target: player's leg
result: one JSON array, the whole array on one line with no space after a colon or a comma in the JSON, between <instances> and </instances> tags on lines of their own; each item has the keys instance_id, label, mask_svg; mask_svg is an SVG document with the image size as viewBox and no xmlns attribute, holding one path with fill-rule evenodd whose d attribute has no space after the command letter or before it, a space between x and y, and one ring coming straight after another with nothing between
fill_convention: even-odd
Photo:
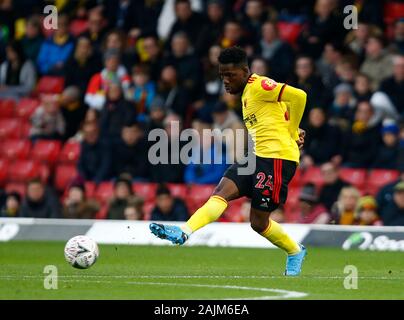
<instances>
[{"instance_id":1,"label":"player's leg","mask_svg":"<svg viewBox=\"0 0 404 320\"><path fill-rule=\"evenodd\" d=\"M183 231L189 236L194 232L208 224L212 222L217 220L223 213L226 209L229 201L233 200L239 197L239 191L234 181L224 176L216 187L212 195L203 206L198 209L182 227Z\"/></svg>"},{"instance_id":2,"label":"player's leg","mask_svg":"<svg viewBox=\"0 0 404 320\"><path fill-rule=\"evenodd\" d=\"M237 162L228 168L223 177L215 189L212 195L203 206L198 209L190 218L186 223L179 227L154 223L150 224L150 231L161 239L166 239L176 244L183 244L193 232L218 219L226 209L229 201L230 201L244 195L239 187L243 185L247 186L251 183L244 181L251 178L248 176L241 176L237 175L238 166Z\"/></svg>"},{"instance_id":3,"label":"player's leg","mask_svg":"<svg viewBox=\"0 0 404 320\"><path fill-rule=\"evenodd\" d=\"M272 243L286 252L288 256L285 275L297 275L300 273L301 265L306 254L306 249L290 237L278 223L270 219L270 213L276 209L286 201L288 185L294 174L296 169L296 164L292 162L278 159L258 159L257 164L257 168L253 187L250 217L251 226L254 230L267 239Z\"/></svg>"}]
</instances>

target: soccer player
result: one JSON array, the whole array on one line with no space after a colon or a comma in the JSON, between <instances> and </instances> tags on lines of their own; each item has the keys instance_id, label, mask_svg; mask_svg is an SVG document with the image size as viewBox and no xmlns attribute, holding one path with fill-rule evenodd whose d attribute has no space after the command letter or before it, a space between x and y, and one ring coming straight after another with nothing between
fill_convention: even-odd
<instances>
[{"instance_id":1,"label":"soccer player","mask_svg":"<svg viewBox=\"0 0 404 320\"><path fill-rule=\"evenodd\" d=\"M206 225L218 219L226 209L229 201L245 196L251 198L250 220L252 229L286 252L287 256L285 275L290 276L295 276L300 274L303 261L306 254L306 248L292 239L277 222L270 219L270 213L286 201L288 185L295 173L299 160L300 153L299 149L304 142L304 131L298 128L303 114L306 102L306 93L299 89L275 81L264 76L250 73L247 58L245 51L238 47L233 47L222 50L219 57L219 73L227 92L231 94L241 94L243 114L243 119L254 144L254 153L256 164L255 172L251 175L240 175L238 169L243 166L236 162L228 168L223 177L206 203L194 213L186 223L180 227L176 226L151 223L150 228L153 234L162 239L166 239L175 244L183 244L196 231Z\"/></svg>"}]
</instances>

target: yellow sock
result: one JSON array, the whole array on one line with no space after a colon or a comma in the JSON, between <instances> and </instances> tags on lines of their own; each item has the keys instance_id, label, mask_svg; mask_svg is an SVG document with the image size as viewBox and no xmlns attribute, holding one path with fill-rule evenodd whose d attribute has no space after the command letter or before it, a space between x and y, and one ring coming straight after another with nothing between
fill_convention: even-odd
<instances>
[{"instance_id":1,"label":"yellow sock","mask_svg":"<svg viewBox=\"0 0 404 320\"><path fill-rule=\"evenodd\" d=\"M208 201L200 208L194 213L182 228L185 233L190 234L201 228L206 225L218 219L225 210L228 204L226 200L219 196L215 195L210 197Z\"/></svg>"},{"instance_id":2,"label":"yellow sock","mask_svg":"<svg viewBox=\"0 0 404 320\"><path fill-rule=\"evenodd\" d=\"M265 230L260 234L267 239L276 246L286 251L289 255L298 253L300 250L298 243L291 238L288 234L286 234L282 227L276 222L271 219L269 221L269 225L266 230Z\"/></svg>"}]
</instances>

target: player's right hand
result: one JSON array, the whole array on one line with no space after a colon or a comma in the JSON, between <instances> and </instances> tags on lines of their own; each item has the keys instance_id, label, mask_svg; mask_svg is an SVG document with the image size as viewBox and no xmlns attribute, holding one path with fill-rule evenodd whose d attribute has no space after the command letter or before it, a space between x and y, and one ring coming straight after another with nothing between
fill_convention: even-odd
<instances>
[{"instance_id":1,"label":"player's right hand","mask_svg":"<svg viewBox=\"0 0 404 320\"><path fill-rule=\"evenodd\" d=\"M305 130L299 128L299 140L296 141L298 145L299 149L302 149L303 148L305 135L306 134Z\"/></svg>"}]
</instances>

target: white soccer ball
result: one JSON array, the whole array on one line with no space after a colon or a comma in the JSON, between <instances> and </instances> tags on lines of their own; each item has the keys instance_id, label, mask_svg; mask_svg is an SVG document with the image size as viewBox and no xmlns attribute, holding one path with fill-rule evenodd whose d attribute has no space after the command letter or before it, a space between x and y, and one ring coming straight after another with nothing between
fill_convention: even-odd
<instances>
[{"instance_id":1,"label":"white soccer ball","mask_svg":"<svg viewBox=\"0 0 404 320\"><path fill-rule=\"evenodd\" d=\"M97 260L99 256L99 251L97 243L92 239L88 237L83 235L79 235L72 238L67 242L64 251L65 258L68 263L74 267L80 269L86 269L92 266Z\"/></svg>"}]
</instances>

